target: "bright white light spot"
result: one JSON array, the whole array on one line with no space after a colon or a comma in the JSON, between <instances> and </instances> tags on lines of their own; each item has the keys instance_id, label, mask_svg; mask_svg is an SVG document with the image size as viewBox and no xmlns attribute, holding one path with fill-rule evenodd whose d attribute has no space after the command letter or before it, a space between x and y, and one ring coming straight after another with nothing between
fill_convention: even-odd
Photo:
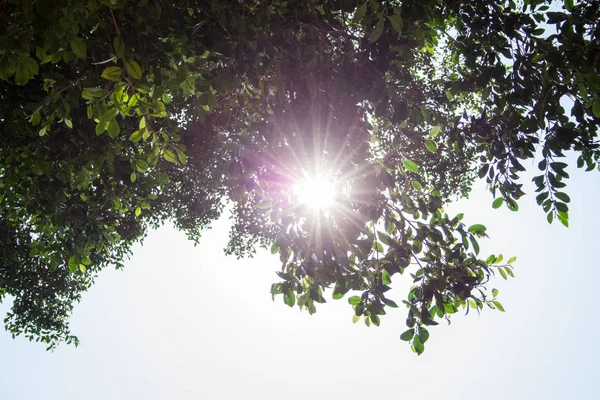
<instances>
[{"instance_id":1,"label":"bright white light spot","mask_svg":"<svg viewBox=\"0 0 600 400\"><path fill-rule=\"evenodd\" d=\"M313 177L308 177L293 186L293 190L297 197L299 202L306 205L311 208L316 209L325 209L329 207L333 204L335 195L334 183L325 177L323 176L317 176Z\"/></svg>"}]
</instances>

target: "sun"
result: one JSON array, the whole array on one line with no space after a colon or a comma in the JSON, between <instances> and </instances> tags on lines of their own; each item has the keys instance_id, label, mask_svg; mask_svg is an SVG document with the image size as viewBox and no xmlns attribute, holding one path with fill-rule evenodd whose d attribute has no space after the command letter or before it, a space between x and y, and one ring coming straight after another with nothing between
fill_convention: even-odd
<instances>
[{"instance_id":1,"label":"sun","mask_svg":"<svg viewBox=\"0 0 600 400\"><path fill-rule=\"evenodd\" d=\"M324 175L318 175L314 176L308 176L292 186L293 190L300 204L305 205L314 210L325 210L333 205L335 198L335 183Z\"/></svg>"}]
</instances>

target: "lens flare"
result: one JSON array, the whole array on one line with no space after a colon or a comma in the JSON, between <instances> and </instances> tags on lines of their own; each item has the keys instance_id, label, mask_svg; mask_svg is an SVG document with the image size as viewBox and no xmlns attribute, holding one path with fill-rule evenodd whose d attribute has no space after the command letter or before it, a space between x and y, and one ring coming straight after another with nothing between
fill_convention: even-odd
<instances>
[{"instance_id":1,"label":"lens flare","mask_svg":"<svg viewBox=\"0 0 600 400\"><path fill-rule=\"evenodd\" d=\"M316 210L323 210L333 205L335 196L335 192L334 183L324 176L316 176L312 177L307 177L293 186L293 190L296 195L299 202L300 203Z\"/></svg>"}]
</instances>

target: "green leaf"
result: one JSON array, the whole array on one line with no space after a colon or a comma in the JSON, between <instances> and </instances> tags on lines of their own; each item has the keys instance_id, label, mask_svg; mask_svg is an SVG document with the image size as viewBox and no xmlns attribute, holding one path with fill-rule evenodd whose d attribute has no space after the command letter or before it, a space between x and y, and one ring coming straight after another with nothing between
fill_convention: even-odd
<instances>
[{"instance_id":1,"label":"green leaf","mask_svg":"<svg viewBox=\"0 0 600 400\"><path fill-rule=\"evenodd\" d=\"M115 52L117 56L122 58L124 54L125 46L124 42L120 36L116 36L113 40L113 45Z\"/></svg>"},{"instance_id":2,"label":"green leaf","mask_svg":"<svg viewBox=\"0 0 600 400\"><path fill-rule=\"evenodd\" d=\"M498 293L498 290L494 288L493 290L492 288L492 293L493 297L497 297Z\"/></svg>"},{"instance_id":3,"label":"green leaf","mask_svg":"<svg viewBox=\"0 0 600 400\"><path fill-rule=\"evenodd\" d=\"M125 66L128 73L132 78L139 80L142 78L142 70L139 64L136 62L132 60L128 60L126 61L125 62Z\"/></svg>"},{"instance_id":4,"label":"green leaf","mask_svg":"<svg viewBox=\"0 0 600 400\"><path fill-rule=\"evenodd\" d=\"M480 249L479 245L477 241L474 237L471 237L469 238L474 250L476 255L479 254Z\"/></svg>"},{"instance_id":5,"label":"green leaf","mask_svg":"<svg viewBox=\"0 0 600 400\"><path fill-rule=\"evenodd\" d=\"M70 45L71 49L76 56L81 59L85 59L87 54L87 50L85 41L81 38L80 37L76 37L72 39L71 38Z\"/></svg>"},{"instance_id":6,"label":"green leaf","mask_svg":"<svg viewBox=\"0 0 600 400\"><path fill-rule=\"evenodd\" d=\"M34 126L38 125L41 121L41 117L40 113L36 111L31 116L29 120L33 127Z\"/></svg>"},{"instance_id":7,"label":"green leaf","mask_svg":"<svg viewBox=\"0 0 600 400\"><path fill-rule=\"evenodd\" d=\"M398 14L394 14L392 15L388 15L387 17L396 33L400 34L402 30L404 23L402 17Z\"/></svg>"},{"instance_id":8,"label":"green leaf","mask_svg":"<svg viewBox=\"0 0 600 400\"><path fill-rule=\"evenodd\" d=\"M568 213L559 211L557 218L564 226L568 228L569 226L568 217Z\"/></svg>"},{"instance_id":9,"label":"green leaf","mask_svg":"<svg viewBox=\"0 0 600 400\"><path fill-rule=\"evenodd\" d=\"M352 321L355 325L360 319L360 316L359 316L355 314L352 317Z\"/></svg>"},{"instance_id":10,"label":"green leaf","mask_svg":"<svg viewBox=\"0 0 600 400\"><path fill-rule=\"evenodd\" d=\"M498 209L504 202L504 198L498 198L493 201L492 206L494 209Z\"/></svg>"},{"instance_id":11,"label":"green leaf","mask_svg":"<svg viewBox=\"0 0 600 400\"><path fill-rule=\"evenodd\" d=\"M292 307L295 305L296 297L294 291L290 289L287 294L284 294L284 301L287 306Z\"/></svg>"},{"instance_id":12,"label":"green leaf","mask_svg":"<svg viewBox=\"0 0 600 400\"><path fill-rule=\"evenodd\" d=\"M415 336L413 341L413 345L412 347L415 352L419 355L421 355L422 354L424 350L424 346L419 337L420 336Z\"/></svg>"},{"instance_id":13,"label":"green leaf","mask_svg":"<svg viewBox=\"0 0 600 400\"><path fill-rule=\"evenodd\" d=\"M140 216L141 212L141 208L139 207L138 206L135 210L135 216L138 217Z\"/></svg>"},{"instance_id":14,"label":"green leaf","mask_svg":"<svg viewBox=\"0 0 600 400\"><path fill-rule=\"evenodd\" d=\"M517 257L514 257L514 256L510 258L509 259L507 262L507 264L513 264L515 261L516 263Z\"/></svg>"},{"instance_id":15,"label":"green leaf","mask_svg":"<svg viewBox=\"0 0 600 400\"><path fill-rule=\"evenodd\" d=\"M82 273L86 273L87 269L85 265L81 264L78 265L79 269Z\"/></svg>"},{"instance_id":16,"label":"green leaf","mask_svg":"<svg viewBox=\"0 0 600 400\"><path fill-rule=\"evenodd\" d=\"M425 344L429 337L429 332L423 327L419 326L418 329L418 335L421 342L421 343Z\"/></svg>"},{"instance_id":17,"label":"green leaf","mask_svg":"<svg viewBox=\"0 0 600 400\"><path fill-rule=\"evenodd\" d=\"M119 81L121 79L122 73L122 68L115 66L110 66L112 67L108 67L102 72L101 77L108 80L115 82Z\"/></svg>"},{"instance_id":18,"label":"green leaf","mask_svg":"<svg viewBox=\"0 0 600 400\"><path fill-rule=\"evenodd\" d=\"M279 251L279 246L278 246L275 244L274 243L271 247L271 254L277 254Z\"/></svg>"},{"instance_id":19,"label":"green leaf","mask_svg":"<svg viewBox=\"0 0 600 400\"><path fill-rule=\"evenodd\" d=\"M441 129L440 125L435 125L437 126L433 126L430 131L430 135L433 137L437 137L439 134Z\"/></svg>"},{"instance_id":20,"label":"green leaf","mask_svg":"<svg viewBox=\"0 0 600 400\"><path fill-rule=\"evenodd\" d=\"M140 141L143 135L143 130L136 130L131 134L129 138L132 142L136 143Z\"/></svg>"},{"instance_id":21,"label":"green leaf","mask_svg":"<svg viewBox=\"0 0 600 400\"><path fill-rule=\"evenodd\" d=\"M20 85L24 85L36 75L38 74L39 70L37 62L33 58L26 56L21 59L21 63L17 65L15 75L15 82Z\"/></svg>"},{"instance_id":22,"label":"green leaf","mask_svg":"<svg viewBox=\"0 0 600 400\"><path fill-rule=\"evenodd\" d=\"M418 173L419 171L419 166L414 162L410 160L405 160L403 164L404 164L405 169L411 172Z\"/></svg>"},{"instance_id":23,"label":"green leaf","mask_svg":"<svg viewBox=\"0 0 600 400\"><path fill-rule=\"evenodd\" d=\"M349 298L348 299L348 303L352 305L356 305L360 303L361 303L361 297L359 296L353 296Z\"/></svg>"},{"instance_id":24,"label":"green leaf","mask_svg":"<svg viewBox=\"0 0 600 400\"><path fill-rule=\"evenodd\" d=\"M377 41L383 32L384 28L384 19L380 18L376 24L370 35L369 40L372 43Z\"/></svg>"},{"instance_id":25,"label":"green leaf","mask_svg":"<svg viewBox=\"0 0 600 400\"><path fill-rule=\"evenodd\" d=\"M409 341L413 338L414 334L414 329L410 329L404 332L400 335L400 339L404 341Z\"/></svg>"},{"instance_id":26,"label":"green leaf","mask_svg":"<svg viewBox=\"0 0 600 400\"><path fill-rule=\"evenodd\" d=\"M383 253L384 249L382 244L380 242L376 241L374 241L372 247L373 250L375 250L380 253Z\"/></svg>"},{"instance_id":27,"label":"green leaf","mask_svg":"<svg viewBox=\"0 0 600 400\"><path fill-rule=\"evenodd\" d=\"M503 279L507 280L507 276L506 273L502 267L500 267L498 268L500 275L501 275Z\"/></svg>"},{"instance_id":28,"label":"green leaf","mask_svg":"<svg viewBox=\"0 0 600 400\"><path fill-rule=\"evenodd\" d=\"M425 143L426 148L432 153L436 153L436 152L438 148L437 144L431 140L426 140Z\"/></svg>"},{"instance_id":29,"label":"green leaf","mask_svg":"<svg viewBox=\"0 0 600 400\"><path fill-rule=\"evenodd\" d=\"M141 172L143 172L147 170L149 166L148 167L148 163L145 160L139 159L137 160L136 161L136 168Z\"/></svg>"},{"instance_id":30,"label":"green leaf","mask_svg":"<svg viewBox=\"0 0 600 400\"><path fill-rule=\"evenodd\" d=\"M174 151L173 151L169 149L164 149L163 152L163 156L166 161L176 164L179 164L179 161Z\"/></svg>"},{"instance_id":31,"label":"green leaf","mask_svg":"<svg viewBox=\"0 0 600 400\"><path fill-rule=\"evenodd\" d=\"M365 2L357 8L356 12L354 13L353 20L355 21L359 21L364 18L365 14L366 16L367 6L367 2Z\"/></svg>"},{"instance_id":32,"label":"green leaf","mask_svg":"<svg viewBox=\"0 0 600 400\"><path fill-rule=\"evenodd\" d=\"M564 3L565 8L569 11L571 11L574 7L574 0L565 0Z\"/></svg>"},{"instance_id":33,"label":"green leaf","mask_svg":"<svg viewBox=\"0 0 600 400\"><path fill-rule=\"evenodd\" d=\"M115 118L114 118L108 123L107 128L107 130L110 137L114 139L115 138L119 135L120 131L120 127Z\"/></svg>"},{"instance_id":34,"label":"green leaf","mask_svg":"<svg viewBox=\"0 0 600 400\"><path fill-rule=\"evenodd\" d=\"M600 118L600 98L596 98L593 103L592 108L593 113L596 118Z\"/></svg>"},{"instance_id":35,"label":"green leaf","mask_svg":"<svg viewBox=\"0 0 600 400\"><path fill-rule=\"evenodd\" d=\"M497 301L493 300L495 301L492 301L492 305L493 303L494 305L499 311L504 312L505 312L505 311L501 303Z\"/></svg>"},{"instance_id":36,"label":"green leaf","mask_svg":"<svg viewBox=\"0 0 600 400\"><path fill-rule=\"evenodd\" d=\"M187 157L185 153L181 150L178 148L176 148L176 151L178 158L181 163L181 164L185 165L187 162Z\"/></svg>"},{"instance_id":37,"label":"green leaf","mask_svg":"<svg viewBox=\"0 0 600 400\"><path fill-rule=\"evenodd\" d=\"M564 201L562 202L569 203L570 201L570 197L565 193L561 192L557 192L553 195L560 200Z\"/></svg>"},{"instance_id":38,"label":"green leaf","mask_svg":"<svg viewBox=\"0 0 600 400\"><path fill-rule=\"evenodd\" d=\"M413 180L412 183L413 188L418 191L422 191L422 186L420 182L416 180Z\"/></svg>"},{"instance_id":39,"label":"green leaf","mask_svg":"<svg viewBox=\"0 0 600 400\"><path fill-rule=\"evenodd\" d=\"M511 199L509 200L508 200L506 204L509 209L509 210L514 211L518 211L519 207L517 202Z\"/></svg>"},{"instance_id":40,"label":"green leaf","mask_svg":"<svg viewBox=\"0 0 600 400\"><path fill-rule=\"evenodd\" d=\"M480 224L475 224L470 227L469 227L468 231L472 233L481 233L485 232L487 228L484 225Z\"/></svg>"}]
</instances>

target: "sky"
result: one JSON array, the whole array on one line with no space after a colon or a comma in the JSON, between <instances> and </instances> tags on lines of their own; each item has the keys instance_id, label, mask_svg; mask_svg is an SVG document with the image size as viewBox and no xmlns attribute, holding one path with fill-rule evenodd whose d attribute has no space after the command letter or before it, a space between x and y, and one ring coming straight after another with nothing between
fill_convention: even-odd
<instances>
[{"instance_id":1,"label":"sky","mask_svg":"<svg viewBox=\"0 0 600 400\"><path fill-rule=\"evenodd\" d=\"M516 255L515 278L505 282L499 276L488 286L497 288L506 313L486 308L479 317L476 312L453 314L451 326L444 323L431 328L424 355L418 356L398 337L405 329L406 308L390 309L378 328L351 323L352 310L346 299L332 300L318 308L315 316L284 305L281 297L271 300L270 285L277 280L278 257L262 251L253 259L236 260L223 254L229 228L227 218L217 221L197 247L169 226L150 233L142 245L138 245L123 271L106 269L75 309L71 329L82 341L78 348L62 344L55 352L45 352L45 346L20 338L14 339L0 329L0 400L191 399L354 399L375 398L379 400L404 398L464 400L479 399L600 399L600 353L597 290L600 279L598 237L600 193L600 175L571 168L567 191L572 198L569 230L558 223L549 226L535 200L531 183L526 186L529 195L521 199L519 212L491 209L492 195L479 185L469 198L448 207L453 213L464 212L466 224L484 223L491 238L481 241L482 255L503 253L505 258ZM400 304L410 283L410 276L395 276L390 297ZM4 315L10 304L0 304L0 316Z\"/></svg>"}]
</instances>

